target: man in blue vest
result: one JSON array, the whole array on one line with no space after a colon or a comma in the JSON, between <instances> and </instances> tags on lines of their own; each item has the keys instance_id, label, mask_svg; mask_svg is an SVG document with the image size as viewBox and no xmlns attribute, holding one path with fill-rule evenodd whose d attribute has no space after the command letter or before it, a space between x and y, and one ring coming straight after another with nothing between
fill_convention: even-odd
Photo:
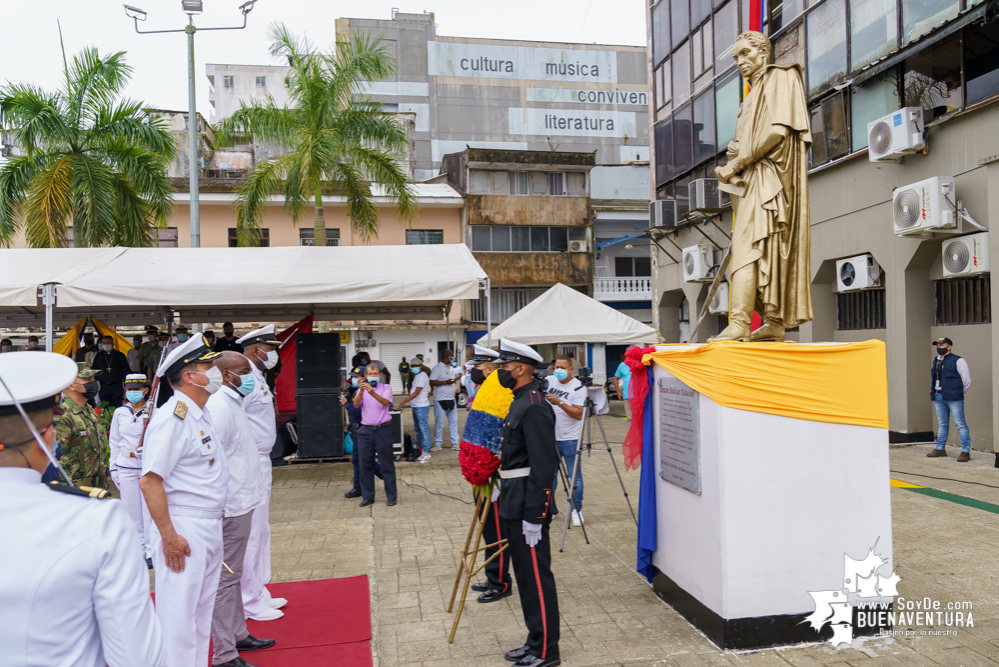
<instances>
[{"instance_id":1,"label":"man in blue vest","mask_svg":"<svg viewBox=\"0 0 999 667\"><path fill-rule=\"evenodd\" d=\"M951 353L953 342L948 338L944 337L934 341L937 353L931 369L931 399L935 405L939 425L936 446L927 456L932 457L947 457L945 449L949 428L949 421L952 414L959 432L962 452L956 461L961 462L970 461L970 433L964 415L964 393L971 387L971 378L967 360Z\"/></svg>"}]
</instances>

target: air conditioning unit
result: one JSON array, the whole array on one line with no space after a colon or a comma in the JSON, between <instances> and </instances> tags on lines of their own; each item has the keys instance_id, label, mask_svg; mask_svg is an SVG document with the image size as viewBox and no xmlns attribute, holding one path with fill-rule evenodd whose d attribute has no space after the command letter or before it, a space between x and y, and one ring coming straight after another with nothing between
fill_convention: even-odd
<instances>
[{"instance_id":1,"label":"air conditioning unit","mask_svg":"<svg viewBox=\"0 0 999 667\"><path fill-rule=\"evenodd\" d=\"M657 227L671 228L677 226L677 206L676 200L668 199L666 200L657 200L650 202L650 226Z\"/></svg>"},{"instance_id":2,"label":"air conditioning unit","mask_svg":"<svg viewBox=\"0 0 999 667\"><path fill-rule=\"evenodd\" d=\"M899 236L918 235L934 231L959 231L958 224L952 204L956 206L954 179L945 177L934 177L898 188L893 191L893 217L895 234Z\"/></svg>"},{"instance_id":3,"label":"air conditioning unit","mask_svg":"<svg viewBox=\"0 0 999 667\"><path fill-rule=\"evenodd\" d=\"M906 107L889 115L868 123L869 160L873 162L898 162L902 156L925 150L922 109L918 107Z\"/></svg>"},{"instance_id":4,"label":"air conditioning unit","mask_svg":"<svg viewBox=\"0 0 999 667\"><path fill-rule=\"evenodd\" d=\"M684 282L698 282L711 281L710 273L714 265L714 256L713 247L707 243L687 247L682 249L683 278Z\"/></svg>"},{"instance_id":5,"label":"air conditioning unit","mask_svg":"<svg viewBox=\"0 0 999 667\"><path fill-rule=\"evenodd\" d=\"M713 213L722 210L718 185L718 180L711 178L694 179L688 186L689 204L689 210L692 212Z\"/></svg>"},{"instance_id":6,"label":"air conditioning unit","mask_svg":"<svg viewBox=\"0 0 999 667\"><path fill-rule=\"evenodd\" d=\"M729 312L729 284L726 282L721 282L716 291L708 306L709 312L713 314L723 314Z\"/></svg>"},{"instance_id":7,"label":"air conditioning unit","mask_svg":"<svg viewBox=\"0 0 999 667\"><path fill-rule=\"evenodd\" d=\"M578 253L584 253L589 252L589 244L587 240L570 240L569 243L569 252Z\"/></svg>"},{"instance_id":8,"label":"air conditioning unit","mask_svg":"<svg viewBox=\"0 0 999 667\"><path fill-rule=\"evenodd\" d=\"M945 278L990 273L989 246L989 232L982 232L950 239L944 242L942 250L942 258L943 274Z\"/></svg>"},{"instance_id":9,"label":"air conditioning unit","mask_svg":"<svg viewBox=\"0 0 999 667\"><path fill-rule=\"evenodd\" d=\"M881 286L881 268L871 254L865 254L860 256L837 261L836 265L837 285L837 292L857 291Z\"/></svg>"}]
</instances>

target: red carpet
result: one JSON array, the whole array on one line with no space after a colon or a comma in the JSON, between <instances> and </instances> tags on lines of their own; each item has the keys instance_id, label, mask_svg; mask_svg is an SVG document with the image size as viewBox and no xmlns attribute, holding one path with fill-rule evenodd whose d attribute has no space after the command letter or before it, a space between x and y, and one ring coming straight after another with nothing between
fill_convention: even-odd
<instances>
[{"instance_id":1,"label":"red carpet","mask_svg":"<svg viewBox=\"0 0 999 667\"><path fill-rule=\"evenodd\" d=\"M259 667L369 667L373 664L370 641L355 642L293 649L273 649L257 652L240 654L242 658Z\"/></svg>"}]
</instances>

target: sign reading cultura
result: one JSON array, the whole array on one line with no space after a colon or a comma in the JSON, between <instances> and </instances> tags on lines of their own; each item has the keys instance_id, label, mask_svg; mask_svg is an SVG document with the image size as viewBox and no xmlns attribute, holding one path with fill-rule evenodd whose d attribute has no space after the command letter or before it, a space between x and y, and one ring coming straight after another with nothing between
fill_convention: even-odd
<instances>
[{"instance_id":1,"label":"sign reading cultura","mask_svg":"<svg viewBox=\"0 0 999 667\"><path fill-rule=\"evenodd\" d=\"M497 78L554 81L617 83L617 53L610 50L561 49L538 47L506 46L452 42L428 42L428 67L430 75L445 76Z\"/></svg>"}]
</instances>

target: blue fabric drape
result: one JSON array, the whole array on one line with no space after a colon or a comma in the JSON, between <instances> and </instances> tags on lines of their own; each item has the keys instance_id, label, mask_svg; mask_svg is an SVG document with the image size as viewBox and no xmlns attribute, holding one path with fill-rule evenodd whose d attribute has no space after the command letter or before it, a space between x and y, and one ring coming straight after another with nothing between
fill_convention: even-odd
<instances>
[{"instance_id":1,"label":"blue fabric drape","mask_svg":"<svg viewBox=\"0 0 999 667\"><path fill-rule=\"evenodd\" d=\"M652 582L655 568L652 564L652 555L657 549L656 471L658 467L655 459L653 398L654 394L654 372L650 366L647 370L649 391L646 396L643 417L643 436L642 459L639 496L637 548L637 571Z\"/></svg>"}]
</instances>

